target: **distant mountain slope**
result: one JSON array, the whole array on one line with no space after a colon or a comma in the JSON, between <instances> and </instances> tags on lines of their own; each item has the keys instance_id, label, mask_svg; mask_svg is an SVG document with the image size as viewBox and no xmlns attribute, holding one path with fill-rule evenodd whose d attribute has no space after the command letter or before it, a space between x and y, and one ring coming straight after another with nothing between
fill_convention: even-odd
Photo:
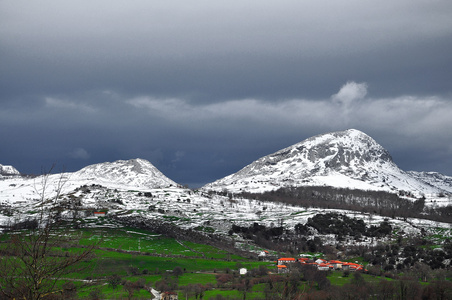
<instances>
[{"instance_id":1,"label":"distant mountain slope","mask_svg":"<svg viewBox=\"0 0 452 300\"><path fill-rule=\"evenodd\" d=\"M20 175L20 173L17 169L12 166L8 165L4 165L0 164L0 178L3 176L16 176Z\"/></svg>"},{"instance_id":2,"label":"distant mountain slope","mask_svg":"<svg viewBox=\"0 0 452 300\"><path fill-rule=\"evenodd\" d=\"M411 176L428 184L433 186L438 187L450 193L452 193L452 178L451 176L447 176L437 172L424 172L408 171L407 173Z\"/></svg>"},{"instance_id":3,"label":"distant mountain slope","mask_svg":"<svg viewBox=\"0 0 452 300\"><path fill-rule=\"evenodd\" d=\"M120 160L113 162L108 162L91 165L84 168L76 172L71 175L71 180L89 180L95 183L110 183L145 188L162 188L170 186L177 186L177 184L162 173L148 161L143 159L133 159L129 160Z\"/></svg>"},{"instance_id":4,"label":"distant mountain slope","mask_svg":"<svg viewBox=\"0 0 452 300\"><path fill-rule=\"evenodd\" d=\"M323 185L346 188L368 190L381 190L393 192L401 190L427 194L440 193L444 188L432 182L426 182L399 169L393 161L389 152L369 136L362 132L354 129L344 131L328 133L309 138L301 142L256 160L236 173L206 185L202 189L219 191L226 190L234 192L244 191L259 192L277 189L281 187L311 185Z\"/></svg>"}]
</instances>

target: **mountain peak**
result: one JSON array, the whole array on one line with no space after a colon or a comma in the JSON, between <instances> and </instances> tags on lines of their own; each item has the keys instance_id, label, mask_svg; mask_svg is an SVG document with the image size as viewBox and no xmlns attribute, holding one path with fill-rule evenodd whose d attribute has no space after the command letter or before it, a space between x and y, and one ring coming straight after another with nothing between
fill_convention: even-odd
<instances>
[{"instance_id":1,"label":"mountain peak","mask_svg":"<svg viewBox=\"0 0 452 300\"><path fill-rule=\"evenodd\" d=\"M347 129L349 130L328 133L315 136L288 148L292 148L294 147L300 151L304 149L310 152L309 160L314 161L322 159L329 163L329 166L335 168L352 164L357 162L356 160L368 162L377 161L392 163L392 158L388 151L381 146L372 138L366 134L356 129Z\"/></svg>"},{"instance_id":2,"label":"mountain peak","mask_svg":"<svg viewBox=\"0 0 452 300\"><path fill-rule=\"evenodd\" d=\"M112 162L106 162L88 166L74 173L75 176L85 178L91 178L100 181L105 181L119 184L130 185L149 188L159 188L178 185L176 183L167 177L148 161L144 159L136 158L137 159L123 160L119 160Z\"/></svg>"},{"instance_id":3,"label":"mountain peak","mask_svg":"<svg viewBox=\"0 0 452 300\"><path fill-rule=\"evenodd\" d=\"M288 171L291 177L296 176L300 178L310 175L312 169L317 170L317 174L325 175L332 170L339 171L343 171L349 168L360 168L367 163L392 163L392 159L388 151L387 151L372 138L359 130L349 129L350 130L327 133L315 136L266 156L258 160L254 163L242 169L239 173L247 173L252 169L255 173L257 165L264 165L271 166L279 163L291 166L291 168L282 168L286 171Z\"/></svg>"}]
</instances>

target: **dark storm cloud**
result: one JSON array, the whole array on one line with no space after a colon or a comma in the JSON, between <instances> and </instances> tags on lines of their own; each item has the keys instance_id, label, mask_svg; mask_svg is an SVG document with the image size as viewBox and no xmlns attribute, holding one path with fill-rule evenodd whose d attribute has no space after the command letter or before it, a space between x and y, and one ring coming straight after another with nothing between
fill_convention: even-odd
<instances>
[{"instance_id":1,"label":"dark storm cloud","mask_svg":"<svg viewBox=\"0 0 452 300\"><path fill-rule=\"evenodd\" d=\"M2 55L4 59L3 86L5 90L65 93L82 89L115 88L132 93L147 92L168 95L190 95L196 100L198 95L211 100L253 96L264 97L327 96L325 82L330 89L352 78L372 79L382 85L381 92L390 87L396 93L414 92L410 90L397 90L393 80L403 78L404 89L409 82L413 90L422 82L433 81L437 88L434 93L443 93L449 91L445 61L450 65L451 35L451 5L446 1L393 1L376 5L365 4L360 1L349 1L308 4L297 1L268 2L245 1L235 5L228 2L139 1L122 5L104 1L63 3L56 1L28 2L2 2Z\"/></svg>"},{"instance_id":2,"label":"dark storm cloud","mask_svg":"<svg viewBox=\"0 0 452 300\"><path fill-rule=\"evenodd\" d=\"M238 4L227 1L134 1L130 3L113 3L109 1L31 1L0 2L0 141L0 164L11 163L24 172L37 172L40 166L59 162L74 170L89 163L139 157L148 159L174 180L185 183L207 182L236 171L253 160L315 134L349 128L357 128L369 134L389 150L403 169L437 170L452 175L450 159L452 153L450 133L452 60L452 6L449 1L381 1L374 5L361 1L318 1L311 3L296 1L242 1Z\"/></svg>"}]
</instances>

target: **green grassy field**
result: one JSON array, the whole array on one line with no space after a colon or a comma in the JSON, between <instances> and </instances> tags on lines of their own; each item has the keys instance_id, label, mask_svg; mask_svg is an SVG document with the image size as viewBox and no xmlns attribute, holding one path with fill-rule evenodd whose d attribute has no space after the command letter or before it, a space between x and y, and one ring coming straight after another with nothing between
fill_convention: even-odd
<instances>
[{"instance_id":1,"label":"green grassy field","mask_svg":"<svg viewBox=\"0 0 452 300\"><path fill-rule=\"evenodd\" d=\"M125 281L136 281L143 278L147 284L153 285L169 274L170 278L174 268L180 267L185 273L177 278L179 290L188 285L201 284L216 284L215 272L224 272L224 270L237 270L239 266L251 269L264 265L268 267L269 263L252 261L209 245L185 241L179 241L146 231L129 228L97 228L73 231L74 237L79 239L81 245L88 245L97 242L99 248L94 251L94 258L81 264L83 270L69 274L60 282L61 286L65 281L72 280L76 284L79 298L90 298L93 294L101 295L101 298L116 299L127 298L127 292L121 284L115 290L107 284L107 277L117 274ZM220 294L224 296L233 296L240 295L238 291L218 290L206 291L205 299ZM152 294L142 289L134 293L133 299L149 299ZM62 247L62 251L76 252L80 250L76 248L66 249ZM185 299L185 295L181 291L179 295ZM254 294L262 296L257 290ZM92 280L90 282L81 280Z\"/></svg>"},{"instance_id":2,"label":"green grassy field","mask_svg":"<svg viewBox=\"0 0 452 300\"><path fill-rule=\"evenodd\" d=\"M177 292L180 299L185 299L187 293L185 289L191 286L198 285L215 287L205 290L203 299L212 299L220 296L231 299L242 299L244 293L230 283L220 286L217 281L217 275L236 273L239 268L256 269L264 265L271 273L276 271L275 264L271 262L254 261L208 245L169 238L148 231L129 228L95 228L79 230L67 230L61 233L79 241L80 246L86 246L95 243L98 247L94 252L94 256L78 265L77 270L65 276L58 282L57 286L61 287L69 282L75 285L78 297L84 299L127 299L128 292L124 283L140 281L155 288L160 281L177 282ZM333 286L344 286L353 282L353 273L346 275L343 271L328 272L328 279ZM257 283L250 288L246 295L246 299L264 299L268 288L267 283ZM150 292L142 288L133 292L133 299L149 299L153 297ZM377 283L381 280L391 280L362 273L362 279L369 283ZM83 251L78 247L69 247L63 245L57 249L60 254ZM121 278L121 283L115 288L108 284L108 279L115 274ZM179 276L175 276L172 271L178 267L184 272ZM235 285L245 278L235 274L234 279ZM348 260L364 263L363 257L355 257ZM195 293L191 290L188 294L187 299L196 299ZM300 290L307 288L306 282L300 282ZM0 241L6 238L2 235ZM4 247L4 242L0 247Z\"/></svg>"}]
</instances>

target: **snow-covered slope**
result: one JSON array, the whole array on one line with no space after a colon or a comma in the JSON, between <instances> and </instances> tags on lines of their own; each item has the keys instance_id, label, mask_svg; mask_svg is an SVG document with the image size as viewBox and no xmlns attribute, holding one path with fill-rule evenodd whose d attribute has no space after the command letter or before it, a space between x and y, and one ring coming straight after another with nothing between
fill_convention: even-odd
<instances>
[{"instance_id":1,"label":"snow-covered slope","mask_svg":"<svg viewBox=\"0 0 452 300\"><path fill-rule=\"evenodd\" d=\"M450 193L452 193L452 178L451 176L447 176L437 172L426 172L408 171L407 173L413 177L428 184L433 186L438 187Z\"/></svg>"},{"instance_id":2,"label":"snow-covered slope","mask_svg":"<svg viewBox=\"0 0 452 300\"><path fill-rule=\"evenodd\" d=\"M102 184L114 184L130 186L142 188L161 188L178 185L176 183L167 177L148 161L143 159L133 159L129 160L120 160L113 162L106 162L88 166L70 175L72 180L88 180L93 183Z\"/></svg>"},{"instance_id":3,"label":"snow-covered slope","mask_svg":"<svg viewBox=\"0 0 452 300\"><path fill-rule=\"evenodd\" d=\"M418 194L437 194L444 190L443 186L439 187L433 182L426 182L399 169L392 159L388 151L363 132L353 129L349 130L318 135L259 159L245 167L236 173L206 185L202 189L220 191L225 190L236 192L244 191L259 192L277 189L281 187L311 185L324 185L336 187L367 190L380 190L394 192L401 190L408 191Z\"/></svg>"},{"instance_id":4,"label":"snow-covered slope","mask_svg":"<svg viewBox=\"0 0 452 300\"><path fill-rule=\"evenodd\" d=\"M35 178L23 177L18 176L5 178L0 181L0 206L14 207L20 209L29 209L38 204L44 193L45 198L53 198L56 192L63 194L68 194L73 193L82 186L98 185L108 189L128 190L147 191L153 189L161 189L169 187L177 187L176 183L165 176L147 160L141 159L133 159L131 160L122 160L97 164L88 166L74 173L68 173L54 174L47 176L39 176Z\"/></svg>"},{"instance_id":5,"label":"snow-covered slope","mask_svg":"<svg viewBox=\"0 0 452 300\"><path fill-rule=\"evenodd\" d=\"M17 169L12 166L8 165L4 165L0 164L0 178L2 178L4 176L16 176L20 175L20 173Z\"/></svg>"}]
</instances>

